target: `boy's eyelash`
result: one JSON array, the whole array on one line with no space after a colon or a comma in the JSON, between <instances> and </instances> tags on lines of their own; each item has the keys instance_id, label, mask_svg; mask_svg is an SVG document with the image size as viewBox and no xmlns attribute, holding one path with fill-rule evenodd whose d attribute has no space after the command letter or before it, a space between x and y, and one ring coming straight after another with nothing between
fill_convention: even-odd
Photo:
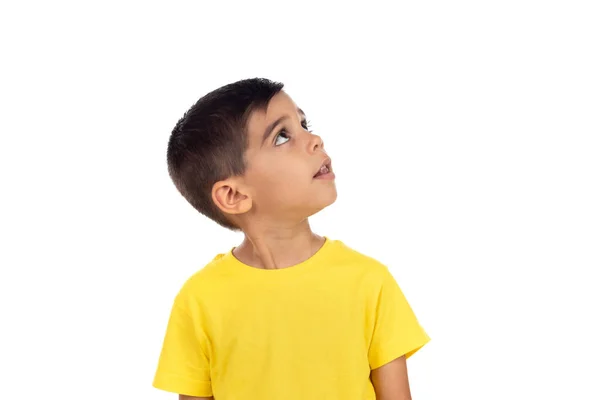
<instances>
[{"instance_id":1,"label":"boy's eyelash","mask_svg":"<svg viewBox=\"0 0 600 400\"><path fill-rule=\"evenodd\" d=\"M279 136L283 133L285 133L287 136L287 132L284 127L283 129L280 130L275 137L274 141L276 141L278 136ZM311 127L310 122L311 121L305 120L301 122L303 123L301 124L305 124L307 130ZM309 130L310 133L314 132L311 130Z\"/></svg>"}]
</instances>

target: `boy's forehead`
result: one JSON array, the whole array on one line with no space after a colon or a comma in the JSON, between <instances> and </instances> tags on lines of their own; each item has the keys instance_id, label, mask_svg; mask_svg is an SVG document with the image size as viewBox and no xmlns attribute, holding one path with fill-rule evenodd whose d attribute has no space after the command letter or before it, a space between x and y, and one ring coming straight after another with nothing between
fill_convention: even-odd
<instances>
[{"instance_id":1,"label":"boy's forehead","mask_svg":"<svg viewBox=\"0 0 600 400\"><path fill-rule=\"evenodd\" d=\"M297 107L289 95L282 91L271 98L267 106L266 110L256 110L251 114L250 121L256 125L262 124L265 126L276 119L283 115L294 111Z\"/></svg>"}]
</instances>

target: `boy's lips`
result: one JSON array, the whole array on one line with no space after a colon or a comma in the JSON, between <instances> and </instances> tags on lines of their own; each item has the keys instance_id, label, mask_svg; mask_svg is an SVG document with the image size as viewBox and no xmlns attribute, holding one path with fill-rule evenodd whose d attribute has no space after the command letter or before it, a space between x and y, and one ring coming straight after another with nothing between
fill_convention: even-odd
<instances>
[{"instance_id":1,"label":"boy's lips","mask_svg":"<svg viewBox=\"0 0 600 400\"><path fill-rule=\"evenodd\" d=\"M331 160L328 156L321 164L321 165L318 170L313 177L313 179L331 179L335 178L335 174L333 173L331 165Z\"/></svg>"}]
</instances>

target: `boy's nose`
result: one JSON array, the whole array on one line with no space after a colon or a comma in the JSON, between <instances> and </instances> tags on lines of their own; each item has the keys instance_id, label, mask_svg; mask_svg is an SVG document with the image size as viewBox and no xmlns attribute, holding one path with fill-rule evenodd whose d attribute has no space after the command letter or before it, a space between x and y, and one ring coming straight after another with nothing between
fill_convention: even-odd
<instances>
[{"instance_id":1,"label":"boy's nose","mask_svg":"<svg viewBox=\"0 0 600 400\"><path fill-rule=\"evenodd\" d=\"M320 148L322 149L324 147L324 143L322 139L319 135L313 134L312 135L312 136L310 144L310 148L311 152L315 152L316 151Z\"/></svg>"}]
</instances>

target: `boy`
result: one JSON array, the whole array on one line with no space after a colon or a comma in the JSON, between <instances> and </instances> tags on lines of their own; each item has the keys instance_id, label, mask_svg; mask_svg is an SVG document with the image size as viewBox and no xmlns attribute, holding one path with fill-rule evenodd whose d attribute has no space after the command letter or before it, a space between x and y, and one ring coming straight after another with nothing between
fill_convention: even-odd
<instances>
[{"instance_id":1,"label":"boy","mask_svg":"<svg viewBox=\"0 0 600 400\"><path fill-rule=\"evenodd\" d=\"M430 340L387 267L333 239L312 232L307 218L333 203L337 196L331 160L325 152L321 138L309 131L305 114L282 89L284 85L264 78L242 80L219 88L202 97L178 122L170 137L167 153L169 174L180 193L200 212L224 227L244 233L244 240L240 245L220 254L186 281L174 300L153 384L157 388L179 394L180 399L250 400L337 400L410 400L406 360Z\"/></svg>"}]
</instances>

